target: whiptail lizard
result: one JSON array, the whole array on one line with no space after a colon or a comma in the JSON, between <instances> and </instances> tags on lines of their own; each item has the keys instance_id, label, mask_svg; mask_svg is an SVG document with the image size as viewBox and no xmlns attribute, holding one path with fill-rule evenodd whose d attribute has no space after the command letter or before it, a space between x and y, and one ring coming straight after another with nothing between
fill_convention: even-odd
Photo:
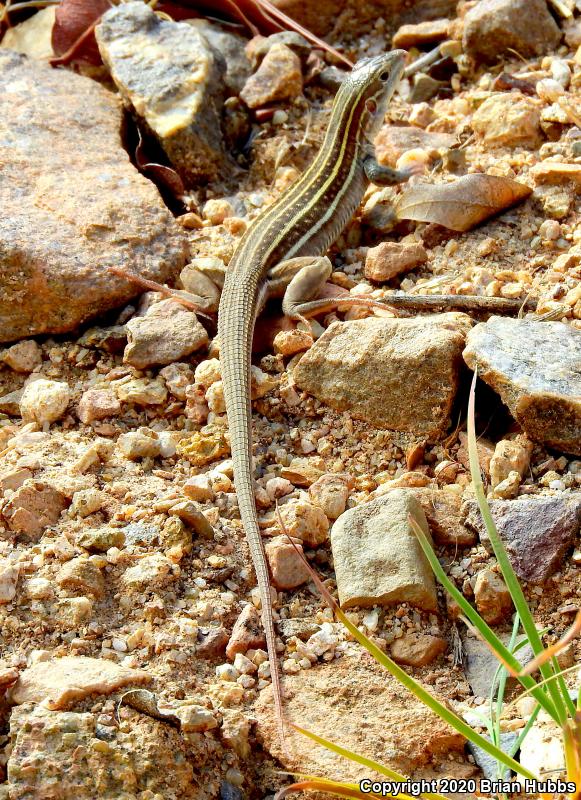
<instances>
[{"instance_id":1,"label":"whiptail lizard","mask_svg":"<svg viewBox=\"0 0 581 800\"><path fill-rule=\"evenodd\" d=\"M219 307L218 327L223 387L230 437L235 486L241 518L257 578L272 679L275 708L280 739L284 744L284 723L280 678L275 642L269 574L259 528L253 488L251 398L251 350L255 321L267 298L284 294L283 311L295 319L330 306L329 300L312 300L331 273L331 262L322 256L339 235L359 205L369 181L386 186L404 180L410 175L377 164L372 143L384 119L388 103L404 69L404 51L394 51L358 62L337 91L322 149L306 172L253 222L241 240L229 264Z\"/></svg>"}]
</instances>

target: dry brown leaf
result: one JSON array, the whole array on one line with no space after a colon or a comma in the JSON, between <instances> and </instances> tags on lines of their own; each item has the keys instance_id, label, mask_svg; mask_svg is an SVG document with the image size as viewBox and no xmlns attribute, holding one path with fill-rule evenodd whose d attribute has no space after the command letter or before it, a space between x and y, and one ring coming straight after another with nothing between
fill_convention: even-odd
<instances>
[{"instance_id":1,"label":"dry brown leaf","mask_svg":"<svg viewBox=\"0 0 581 800\"><path fill-rule=\"evenodd\" d=\"M82 61L96 65L101 64L101 59L94 35L94 28L101 16L113 4L106 0L61 0L57 8L52 35L52 46L57 57L50 62L54 65L66 64L72 61Z\"/></svg>"},{"instance_id":2,"label":"dry brown leaf","mask_svg":"<svg viewBox=\"0 0 581 800\"><path fill-rule=\"evenodd\" d=\"M158 187L162 193L167 192L172 199L181 201L185 193L185 187L179 175L170 165L159 163L148 156L147 147L141 132L138 128L138 142L135 151L135 161L137 166L141 172L149 177Z\"/></svg>"},{"instance_id":3,"label":"dry brown leaf","mask_svg":"<svg viewBox=\"0 0 581 800\"><path fill-rule=\"evenodd\" d=\"M417 183L409 186L402 194L396 207L399 218L439 224L452 230L463 232L469 230L485 220L513 206L529 196L532 191L528 186L508 178L484 174L469 174L453 182L440 184Z\"/></svg>"}]
</instances>

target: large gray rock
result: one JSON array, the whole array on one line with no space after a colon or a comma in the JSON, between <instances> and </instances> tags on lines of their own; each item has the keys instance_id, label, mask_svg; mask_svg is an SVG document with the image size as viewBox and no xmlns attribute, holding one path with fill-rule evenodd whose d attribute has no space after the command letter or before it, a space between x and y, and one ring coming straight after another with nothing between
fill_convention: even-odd
<instances>
[{"instance_id":1,"label":"large gray rock","mask_svg":"<svg viewBox=\"0 0 581 800\"><path fill-rule=\"evenodd\" d=\"M492 317L487 322L476 325L468 335L464 358L471 369L478 368L479 376L495 390L531 439L566 452L581 455L581 332L564 323Z\"/></svg>"},{"instance_id":2,"label":"large gray rock","mask_svg":"<svg viewBox=\"0 0 581 800\"><path fill-rule=\"evenodd\" d=\"M140 291L133 283L113 276L107 269L108 265L126 268L160 283L179 272L187 258L187 239L162 202L156 188L133 168L120 141L121 111L116 97L93 81L64 70L55 70L10 51L0 50L0 208L0 341L10 341L38 334L70 331L88 318L128 301Z\"/></svg>"},{"instance_id":3,"label":"large gray rock","mask_svg":"<svg viewBox=\"0 0 581 800\"><path fill-rule=\"evenodd\" d=\"M115 6L105 13L95 32L101 55L126 105L142 118L160 143L177 171L186 183L218 177L226 159L220 125L224 91L223 78L226 68L224 60L197 28L188 24L160 19L148 5L142 2L131 2Z\"/></svg>"},{"instance_id":4,"label":"large gray rock","mask_svg":"<svg viewBox=\"0 0 581 800\"><path fill-rule=\"evenodd\" d=\"M520 578L535 583L543 583L560 565L561 560L567 549L572 545L581 526L581 492L571 493L562 493L551 496L525 496L512 500L489 500L491 512L499 534L505 545L516 573ZM483 521L475 501L469 501L466 505L466 526L478 532L484 545L491 548Z\"/></svg>"},{"instance_id":5,"label":"large gray rock","mask_svg":"<svg viewBox=\"0 0 581 800\"><path fill-rule=\"evenodd\" d=\"M549 11L545 0L480 0L466 15L464 22L463 43L464 50L470 55L486 62L495 62L504 54L511 50L516 51L523 57L540 55L554 49L561 39L561 32Z\"/></svg>"},{"instance_id":6,"label":"large gray rock","mask_svg":"<svg viewBox=\"0 0 581 800\"><path fill-rule=\"evenodd\" d=\"M301 359L294 371L294 379L297 385L338 411L349 411L353 417L365 420L378 427L409 433L436 440L449 427L451 410L459 380L462 347L471 322L465 314L449 313L412 319L392 319L373 317L345 323L333 323Z\"/></svg>"},{"instance_id":7,"label":"large gray rock","mask_svg":"<svg viewBox=\"0 0 581 800\"><path fill-rule=\"evenodd\" d=\"M428 537L430 536L425 514L410 489L394 489L386 495L351 509L340 516L331 529L331 542L340 603L342 607L383 605L404 602L432 611L438 609L434 576L407 517L412 516Z\"/></svg>"}]
</instances>

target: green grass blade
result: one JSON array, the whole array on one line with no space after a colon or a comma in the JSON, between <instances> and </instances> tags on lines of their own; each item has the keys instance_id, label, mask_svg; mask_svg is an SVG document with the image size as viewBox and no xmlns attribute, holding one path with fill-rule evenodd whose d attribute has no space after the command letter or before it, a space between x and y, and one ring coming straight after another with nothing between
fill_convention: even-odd
<instances>
[{"instance_id":1,"label":"green grass blade","mask_svg":"<svg viewBox=\"0 0 581 800\"><path fill-rule=\"evenodd\" d=\"M493 741L498 747L502 747L501 730L501 720L504 703L508 673L506 669L503 665L499 665L495 674L490 700L491 718L494 716L494 730ZM514 617L510 640L508 646L509 651L513 654L516 644L516 640L520 624L520 619L517 612ZM497 776L501 781L504 773L503 765L497 762ZM498 686L495 698L494 685L498 679ZM509 753L513 757L516 751Z\"/></svg>"},{"instance_id":2,"label":"green grass blade","mask_svg":"<svg viewBox=\"0 0 581 800\"><path fill-rule=\"evenodd\" d=\"M521 670L522 665L498 637L457 588L444 571L431 544L422 530L414 519L410 517L410 523L426 557L436 577L459 606L465 616L498 656L500 660L505 661L516 674ZM558 722L558 717L552 703L543 690L538 688L533 676L526 675L517 677L523 688L529 691L553 719Z\"/></svg>"},{"instance_id":3,"label":"green grass blade","mask_svg":"<svg viewBox=\"0 0 581 800\"><path fill-rule=\"evenodd\" d=\"M533 725L541 709L540 705L537 705L531 714L524 727L519 734L513 746L510 750L510 755L513 756L517 753L520 748L522 743L526 737L526 736Z\"/></svg>"},{"instance_id":4,"label":"green grass blade","mask_svg":"<svg viewBox=\"0 0 581 800\"><path fill-rule=\"evenodd\" d=\"M322 737L292 723L292 727L315 742L330 750L338 755L353 761L367 768L387 777L392 781L397 782L404 782L408 780L406 776L381 764L334 743ZM431 800L449 800L446 797L438 793L424 793L419 796Z\"/></svg>"},{"instance_id":5,"label":"green grass blade","mask_svg":"<svg viewBox=\"0 0 581 800\"><path fill-rule=\"evenodd\" d=\"M479 464L475 426L475 388L477 377L475 370L470 392L468 412L468 446L471 475L477 502L495 555L515 607L520 617L523 628L535 655L542 652L544 648L520 584L513 569L504 546L496 529L485 494ZM565 702L557 684L551 682L548 687L559 724L563 724L567 717ZM548 662L540 667L541 676L546 679L554 673L554 664Z\"/></svg>"}]
</instances>

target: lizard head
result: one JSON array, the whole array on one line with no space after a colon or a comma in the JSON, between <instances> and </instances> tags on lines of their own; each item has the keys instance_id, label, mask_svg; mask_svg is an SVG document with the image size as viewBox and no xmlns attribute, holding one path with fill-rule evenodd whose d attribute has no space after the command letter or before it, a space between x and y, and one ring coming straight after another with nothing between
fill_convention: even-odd
<instances>
[{"instance_id":1,"label":"lizard head","mask_svg":"<svg viewBox=\"0 0 581 800\"><path fill-rule=\"evenodd\" d=\"M335 102L340 106L343 102L351 105L355 112L353 118L358 120L365 139L373 140L383 123L387 108L396 86L403 74L406 54L404 50L395 50L374 57L362 59L355 64L351 72L342 83Z\"/></svg>"}]
</instances>

